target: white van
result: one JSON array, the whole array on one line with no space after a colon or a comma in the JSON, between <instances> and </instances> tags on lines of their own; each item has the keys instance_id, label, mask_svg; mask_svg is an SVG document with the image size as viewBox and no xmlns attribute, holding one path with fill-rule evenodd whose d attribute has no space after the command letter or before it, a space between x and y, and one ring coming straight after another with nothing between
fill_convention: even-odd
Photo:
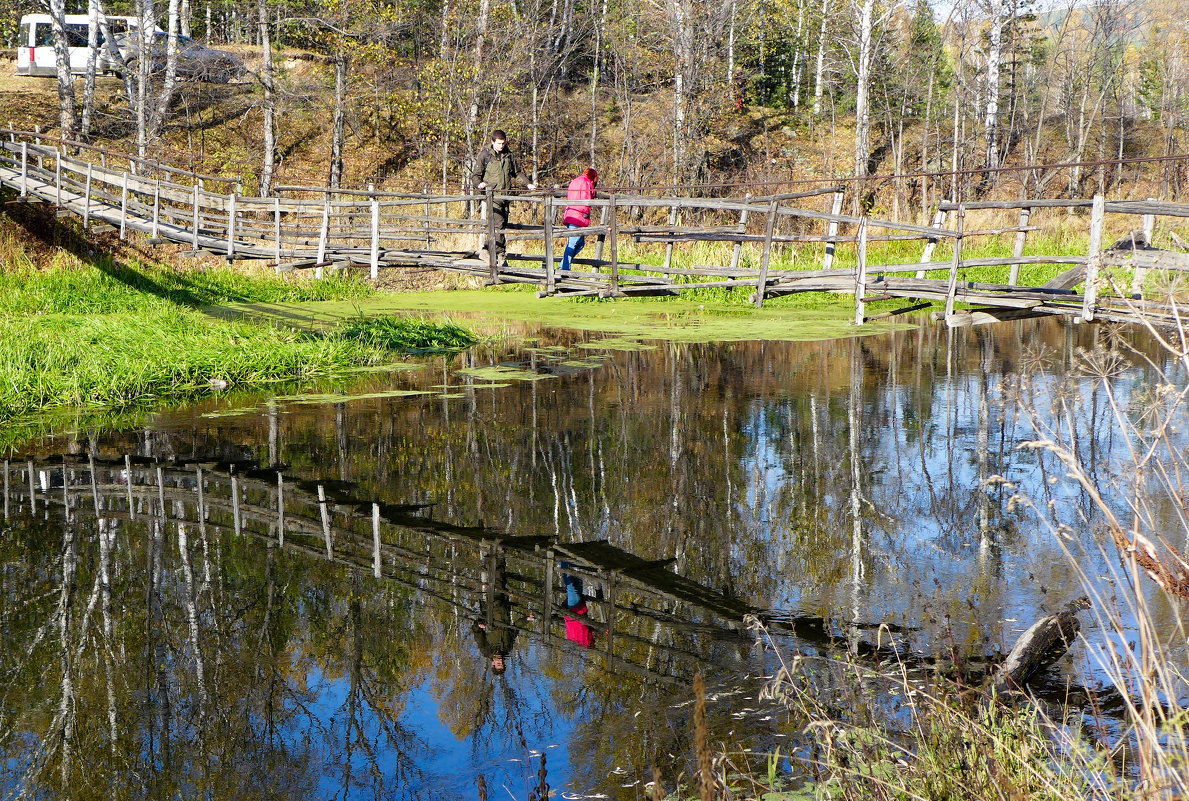
<instances>
[{"instance_id":1,"label":"white van","mask_svg":"<svg viewBox=\"0 0 1189 801\"><path fill-rule=\"evenodd\" d=\"M17 54L17 75L52 76L57 74L53 40L51 16L45 14L24 15L20 21ZM75 74L85 74L87 61L88 17L84 15L65 15L65 29L70 61L70 71ZM138 17L106 17L106 22L113 37L138 28ZM103 57L104 45L102 30L99 30L99 52L97 56L97 70L104 73L106 63Z\"/></svg>"}]
</instances>

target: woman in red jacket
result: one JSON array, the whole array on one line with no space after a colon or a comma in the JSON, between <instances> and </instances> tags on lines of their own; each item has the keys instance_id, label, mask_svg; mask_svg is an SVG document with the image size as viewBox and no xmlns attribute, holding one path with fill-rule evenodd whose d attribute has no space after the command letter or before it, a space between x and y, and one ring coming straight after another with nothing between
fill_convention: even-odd
<instances>
[{"instance_id":1,"label":"woman in red jacket","mask_svg":"<svg viewBox=\"0 0 1189 801\"><path fill-rule=\"evenodd\" d=\"M592 167L588 167L570 182L567 193L567 200L573 203L565 208L563 221L567 228L575 229L589 227L591 206L581 205L581 201L593 199L596 195L598 172ZM564 274L569 272L572 260L585 245L585 236L576 235L569 238L560 265L560 272Z\"/></svg>"}]
</instances>

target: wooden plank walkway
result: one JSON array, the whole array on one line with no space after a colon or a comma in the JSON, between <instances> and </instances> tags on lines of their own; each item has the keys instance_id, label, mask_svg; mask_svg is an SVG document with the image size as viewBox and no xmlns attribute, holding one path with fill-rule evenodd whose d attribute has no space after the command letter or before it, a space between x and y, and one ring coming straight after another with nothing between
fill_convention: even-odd
<instances>
[{"instance_id":1,"label":"wooden plank walkway","mask_svg":"<svg viewBox=\"0 0 1189 801\"><path fill-rule=\"evenodd\" d=\"M654 197L616 194L589 201L599 221L580 232L591 242L567 273L558 270L563 243L574 231L557 224L566 201L549 193L507 196L419 194L281 186L272 198L245 197L234 178L202 175L39 134L9 130L0 143L0 184L16 194L8 203L49 203L81 219L86 230L146 233L151 244L186 245L189 253L271 261L279 272L312 269L319 278L327 271L365 266L374 280L382 269L432 268L479 276L487 282L536 284L540 295L617 297L679 294L694 289L747 287L757 307L769 298L800 292L846 293L855 296L855 324L866 323L868 302L890 299L944 303L942 317L951 327L1050 314L1078 319L1175 325L1186 313L1174 300L1141 298L1150 271L1189 271L1189 254L1152 248L1157 220L1189 218L1189 205L1148 200L1048 199L940 204L929 227L842 213L844 192L832 187L794 194L733 198ZM1036 211L1088 207L1088 250L1078 255L1024 255ZM509 264L497 266L493 255L479 248L489 224L467 210L492 201L506 201L534 223L509 226ZM729 263L674 267L674 251L701 243L730 244ZM868 256L874 242L920 243L919 261L876 264ZM793 245L818 247L818 269L775 269L777 253ZM1123 242L1103 247L1104 220L1108 214L1142 218L1141 226ZM1055 264L1067 269L1060 280L1039 287L1019 284L1021 267ZM1019 213L1016 225L981 229L966 228L966 215L973 211ZM1010 258L967 258L963 254L972 244L1006 237L1014 242ZM665 246L662 265L622 259L622 246L627 244ZM1004 284L965 280L969 269L1008 271ZM1133 272L1128 286L1121 286L1119 268ZM944 261L932 258L938 244L950 253ZM877 317L921 308L919 303Z\"/></svg>"}]
</instances>

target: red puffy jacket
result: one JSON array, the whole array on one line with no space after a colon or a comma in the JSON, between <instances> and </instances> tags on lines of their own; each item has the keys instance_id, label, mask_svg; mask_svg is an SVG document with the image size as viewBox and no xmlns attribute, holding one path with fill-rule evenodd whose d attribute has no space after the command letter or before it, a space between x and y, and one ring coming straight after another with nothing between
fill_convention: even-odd
<instances>
[{"instance_id":1,"label":"red puffy jacket","mask_svg":"<svg viewBox=\"0 0 1189 801\"><path fill-rule=\"evenodd\" d=\"M595 184L582 172L570 182L567 192L567 200L572 201L590 200L596 196ZM564 210L563 224L584 227L590 226L590 217L591 207L587 205L568 205Z\"/></svg>"}]
</instances>

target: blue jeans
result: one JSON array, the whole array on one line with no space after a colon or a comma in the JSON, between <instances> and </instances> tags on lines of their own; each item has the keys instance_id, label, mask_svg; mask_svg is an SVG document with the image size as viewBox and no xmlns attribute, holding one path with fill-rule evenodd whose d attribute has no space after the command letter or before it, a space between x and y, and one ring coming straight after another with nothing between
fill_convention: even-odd
<instances>
[{"instance_id":1,"label":"blue jeans","mask_svg":"<svg viewBox=\"0 0 1189 801\"><path fill-rule=\"evenodd\" d=\"M571 608L579 605L583 600L583 582L581 578L565 572L570 566L566 561L560 561L559 566L562 572L562 581L567 594L566 602L566 606Z\"/></svg>"},{"instance_id":2,"label":"blue jeans","mask_svg":"<svg viewBox=\"0 0 1189 801\"><path fill-rule=\"evenodd\" d=\"M568 240L560 265L560 272L566 273L570 270L571 262L574 257L582 250L585 244L585 236L571 236ZM569 223L566 228L574 229L584 227Z\"/></svg>"}]
</instances>

